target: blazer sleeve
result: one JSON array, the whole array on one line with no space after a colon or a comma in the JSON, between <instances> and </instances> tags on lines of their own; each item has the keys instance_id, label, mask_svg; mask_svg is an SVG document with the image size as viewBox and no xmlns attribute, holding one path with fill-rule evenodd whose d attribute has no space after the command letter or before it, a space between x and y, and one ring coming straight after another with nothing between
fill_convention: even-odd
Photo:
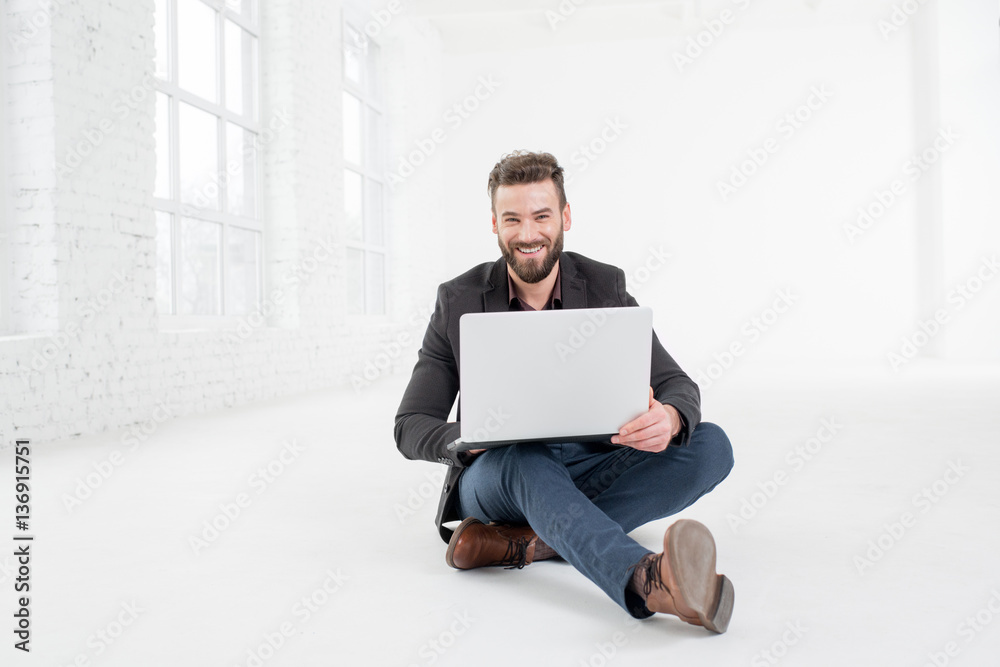
<instances>
[{"instance_id":1,"label":"blazer sleeve","mask_svg":"<svg viewBox=\"0 0 1000 667\"><path fill-rule=\"evenodd\" d=\"M449 324L448 292L442 284L438 290L436 305L425 334L413 372L395 417L394 436L398 450L408 459L425 460L463 468L469 458L464 454L447 451L447 445L460 436L460 423L446 421L459 391L459 374L452 344L448 338Z\"/></svg>"},{"instance_id":2,"label":"blazer sleeve","mask_svg":"<svg viewBox=\"0 0 1000 667\"><path fill-rule=\"evenodd\" d=\"M681 415L683 423L681 429L670 444L684 446L688 445L693 430L701 422L700 391L697 384L683 371L662 345L654 330L652 338L651 371L651 385L655 397L660 403L672 405ZM625 273L619 268L617 278L618 289L625 303L629 306L638 306L637 301L625 290Z\"/></svg>"}]
</instances>

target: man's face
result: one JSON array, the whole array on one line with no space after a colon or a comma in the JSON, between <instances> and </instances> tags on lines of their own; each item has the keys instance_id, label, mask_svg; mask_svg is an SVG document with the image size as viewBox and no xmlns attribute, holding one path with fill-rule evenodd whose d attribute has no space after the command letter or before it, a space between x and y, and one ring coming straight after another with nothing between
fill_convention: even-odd
<instances>
[{"instance_id":1,"label":"man's face","mask_svg":"<svg viewBox=\"0 0 1000 667\"><path fill-rule=\"evenodd\" d=\"M550 179L540 182L497 187L494 199L493 232L497 234L499 247L505 260L516 276L527 283L537 283L549 275L559 259L563 246L563 232L570 230L571 220L569 203L561 211L555 185Z\"/></svg>"}]
</instances>

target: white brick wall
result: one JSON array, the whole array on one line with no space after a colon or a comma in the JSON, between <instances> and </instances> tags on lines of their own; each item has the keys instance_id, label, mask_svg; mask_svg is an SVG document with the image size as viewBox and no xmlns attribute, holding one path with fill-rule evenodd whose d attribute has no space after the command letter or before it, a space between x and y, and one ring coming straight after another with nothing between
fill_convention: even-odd
<instances>
[{"instance_id":1,"label":"white brick wall","mask_svg":"<svg viewBox=\"0 0 1000 667\"><path fill-rule=\"evenodd\" d=\"M284 297L264 326L255 327L245 339L235 338L235 330L167 331L155 310L155 226L151 200L155 172L153 95L147 90L154 59L153 0L58 0L47 13L34 2L7 2L7 30L23 37L7 60L10 189L11 335L0 337L0 444L21 436L49 440L122 428L150 420L158 406L177 416L313 389L351 385L351 378L382 355L396 368L408 368L424 329L417 317L440 277L423 263L411 263L425 237L407 235L402 212L428 203L426 193L395 193L388 207L392 239L388 285L391 314L375 318L347 319L341 220L342 211L340 1L270 0L261 3L262 117L264 126L280 111L291 120L264 149L265 298L279 288ZM385 33L386 41L396 40L417 63L433 63L441 51L434 33L403 13ZM390 76L390 118L415 111L395 104L417 90L440 85L440 68L408 68L405 78ZM287 283L321 247L333 254L293 290ZM402 333L413 337L403 354L385 354Z\"/></svg>"}]
</instances>

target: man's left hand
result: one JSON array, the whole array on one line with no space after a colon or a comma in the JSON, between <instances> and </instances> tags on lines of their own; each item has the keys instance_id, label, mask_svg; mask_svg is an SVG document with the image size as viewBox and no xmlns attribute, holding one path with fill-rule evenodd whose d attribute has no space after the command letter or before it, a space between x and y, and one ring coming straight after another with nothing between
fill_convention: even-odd
<instances>
[{"instance_id":1,"label":"man's left hand","mask_svg":"<svg viewBox=\"0 0 1000 667\"><path fill-rule=\"evenodd\" d=\"M680 431L682 427L682 421L677 409L668 404L663 404L655 399L652 387L650 387L649 396L649 409L646 413L623 426L616 435L611 438L612 443L628 446L643 451L660 452L666 449L670 442Z\"/></svg>"}]
</instances>

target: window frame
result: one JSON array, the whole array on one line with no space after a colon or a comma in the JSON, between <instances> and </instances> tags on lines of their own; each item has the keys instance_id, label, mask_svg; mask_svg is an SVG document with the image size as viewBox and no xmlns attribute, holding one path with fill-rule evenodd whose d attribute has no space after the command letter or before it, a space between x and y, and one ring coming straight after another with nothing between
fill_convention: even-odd
<instances>
[{"instance_id":1,"label":"window frame","mask_svg":"<svg viewBox=\"0 0 1000 667\"><path fill-rule=\"evenodd\" d=\"M387 215L387 185L384 172L387 129L384 87L384 76L376 76L374 87L370 85L369 77L372 67L379 75L382 47L378 39L365 32L365 26L371 23L371 17L364 14L361 6L349 1L343 5L341 28L341 70L342 92L351 95L361 102L361 164L348 160L342 149L343 166L341 179L349 169L362 177L361 226L361 241L344 238L345 253L354 250L362 252L362 276L363 306L361 312L349 312L349 317L358 318L385 317L391 310L387 280L390 266ZM344 55L349 39L349 29L357 32L365 41L378 47L378 60L373 64L368 61L366 48L362 69L362 80L360 84L347 77ZM378 202L381 243L372 243L368 237L369 223L369 183L377 184L381 192ZM381 311L372 311L372 290L369 279L369 257L377 254L382 260L381 295ZM354 301L349 282L345 287L348 304ZM371 112L377 113L378 126L371 126ZM379 157L374 161L368 157L373 148ZM343 100L341 106L341 137L343 137ZM376 138L373 146L373 131ZM342 212L346 213L346 205Z\"/></svg>"},{"instance_id":2,"label":"window frame","mask_svg":"<svg viewBox=\"0 0 1000 667\"><path fill-rule=\"evenodd\" d=\"M258 0L242 0L249 3L249 16L238 12L225 0L197 0L217 13L215 29L216 45L216 86L219 102L211 102L180 87L179 80L178 0L161 0L167 3L167 40L169 44L166 79L154 75L155 91L168 97L169 149L169 194L167 198L152 196L154 212L169 213L171 224L171 307L169 313L159 312L161 328L172 330L229 328L261 308L266 287L264 266L265 222L263 216L263 161L261 153L263 94L261 82L261 35ZM254 217L227 212L228 179L218 179L219 209L204 208L181 202L179 113L181 102L213 116L216 126L217 176L227 172L226 129L230 123L254 134L254 188L253 197ZM218 314L208 315L177 314L180 270L181 217L220 224L217 277L219 283ZM251 230L260 234L256 252L257 300L246 313L227 313L227 244L231 227ZM247 98L251 106L240 114L230 110L226 103L226 59L225 28L228 19L256 40L256 48L242 70L244 91L252 84L254 93Z\"/></svg>"}]
</instances>

